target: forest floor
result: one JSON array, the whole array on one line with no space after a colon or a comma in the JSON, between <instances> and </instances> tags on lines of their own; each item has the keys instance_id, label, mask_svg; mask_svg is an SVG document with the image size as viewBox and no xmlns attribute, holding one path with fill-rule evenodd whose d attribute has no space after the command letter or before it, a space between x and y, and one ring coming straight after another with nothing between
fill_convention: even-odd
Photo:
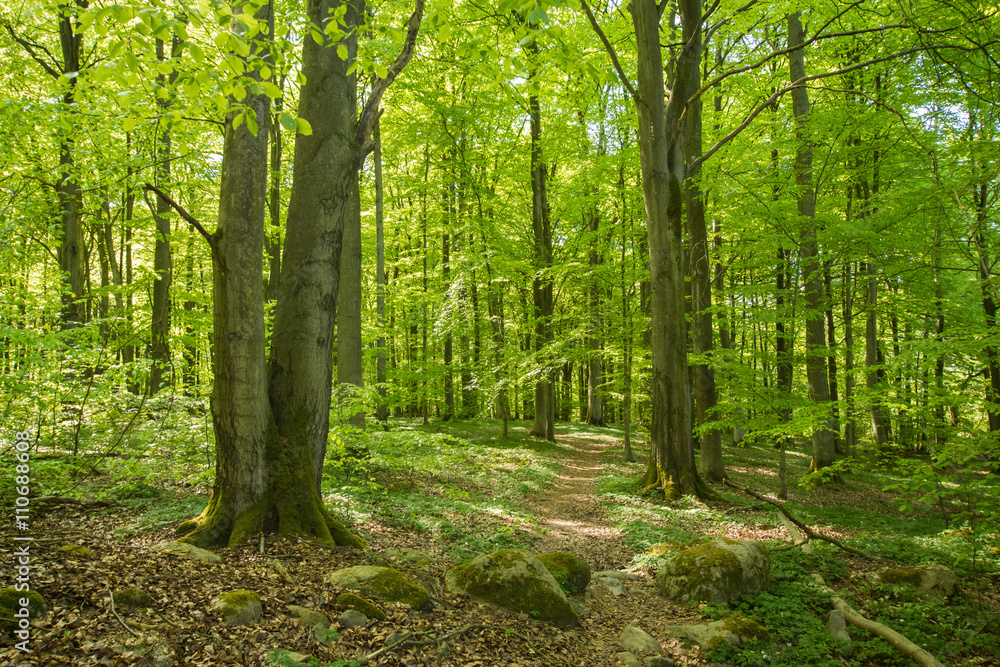
<instances>
[{"instance_id":1,"label":"forest floor","mask_svg":"<svg viewBox=\"0 0 1000 667\"><path fill-rule=\"evenodd\" d=\"M769 509L730 501L710 505L688 500L668 504L634 493L642 464L621 462L621 431L570 427L558 430L555 445L516 435L505 441L482 435L496 424L468 423L363 436L369 454L356 460L342 455L331 466L328 502L371 542L367 551L323 547L301 539L266 536L239 548L218 549L222 563L203 563L155 553L149 547L171 539L174 525L206 502L206 492L158 482L153 472L110 495L111 507L50 506L32 523L31 585L53 605L48 615L33 622L30 655L9 647L0 652L0 664L47 665L265 666L283 664L271 651L295 651L339 667L382 649L393 632L416 631L418 642L402 645L371 660L372 665L536 666L549 665L592 666L621 665L619 638L625 626L636 625L654 636L677 667L735 664L789 664L761 653L754 658L708 655L668 634L665 625L711 621L719 612L710 606L672 603L657 595L652 577L664 554L652 545L674 545L709 534L787 541L788 535ZM587 560L593 571L619 569L637 574L620 598L601 590L585 599L591 613L574 629L557 629L524 616L495 611L449 593L443 584L446 569L479 553L507 547L526 548L536 553L571 551ZM420 612L383 605L389 620L343 630L332 646L321 645L311 631L300 628L286 610L292 604L321 609L334 621L345 608L333 602L341 591L324 580L332 571L359 564L387 564L386 551L402 547L430 554L430 565L393 564L432 592L434 608ZM839 489L820 488L794 493L789 507L800 509L815 527L863 546L863 521L883 520L876 530L926 530L899 513L891 495L860 484ZM221 624L210 607L218 594L236 589L255 590L264 602L264 617L257 625L231 628ZM726 448L731 475L739 481L773 481L773 451L766 447L751 451ZM862 590L878 566L828 551L825 575L847 589ZM1000 597L995 576L978 585L977 635L999 634ZM790 664L894 665L892 652L861 646L863 657L849 662L829 653L813 661L798 658ZM110 591L138 585L153 597L152 608L130 612L111 608ZM949 665L1000 665L988 647L968 650ZM0 533L5 562L12 563L11 534ZM295 581L285 582L266 562L280 561ZM836 523L847 505L859 508L862 517ZM65 545L85 546L92 558L58 550ZM798 563L775 561L784 572ZM788 645L806 643L799 633Z\"/></svg>"}]
</instances>

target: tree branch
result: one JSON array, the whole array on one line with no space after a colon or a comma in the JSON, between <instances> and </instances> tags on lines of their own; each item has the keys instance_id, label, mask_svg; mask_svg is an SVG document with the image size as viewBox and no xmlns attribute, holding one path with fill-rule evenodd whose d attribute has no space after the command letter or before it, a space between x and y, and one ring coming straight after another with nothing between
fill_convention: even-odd
<instances>
[{"instance_id":1,"label":"tree branch","mask_svg":"<svg viewBox=\"0 0 1000 667\"><path fill-rule=\"evenodd\" d=\"M581 0L582 7L584 10L593 29L601 40L611 60L621 82L634 101L638 99L636 91L622 69L618 59L614 48L597 22L595 17L591 9L585 0Z\"/></svg>"},{"instance_id":2,"label":"tree branch","mask_svg":"<svg viewBox=\"0 0 1000 667\"><path fill-rule=\"evenodd\" d=\"M424 0L416 0L413 12L409 18L406 39L399 55L387 70L386 76L377 80L373 85L371 93L360 115L355 140L362 150L358 167L360 169L364 162L365 157L374 149L374 144L371 140L373 130L381 115L381 111L379 107L381 99L387 89L408 63L413 54L418 33L424 10Z\"/></svg>"},{"instance_id":3,"label":"tree branch","mask_svg":"<svg viewBox=\"0 0 1000 667\"><path fill-rule=\"evenodd\" d=\"M206 231L199 221L195 218L169 196L153 185L147 183L142 185L145 191L150 191L156 194L162 201L175 210L178 214L201 234L208 243L214 253L217 251L215 237Z\"/></svg>"},{"instance_id":4,"label":"tree branch","mask_svg":"<svg viewBox=\"0 0 1000 667\"><path fill-rule=\"evenodd\" d=\"M43 46L38 45L18 36L9 22L4 21L4 26L10 34L13 39L25 49L32 58L51 76L57 80L62 74L47 63L33 49L38 48L46 53L52 59L51 53Z\"/></svg>"}]
</instances>

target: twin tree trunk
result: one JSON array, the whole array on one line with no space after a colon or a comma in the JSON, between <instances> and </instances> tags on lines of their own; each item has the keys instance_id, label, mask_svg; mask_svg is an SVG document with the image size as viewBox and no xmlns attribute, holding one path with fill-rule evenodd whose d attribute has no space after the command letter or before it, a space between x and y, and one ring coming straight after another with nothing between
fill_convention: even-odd
<instances>
[{"instance_id":1,"label":"twin tree trunk","mask_svg":"<svg viewBox=\"0 0 1000 667\"><path fill-rule=\"evenodd\" d=\"M262 276L269 99L251 94L241 104L256 117L260 129L254 136L245 123L234 129L232 112L228 118L224 149L218 230L209 238L213 248L215 317L215 385L211 402L216 436L216 478L211 500L202 515L179 526L185 541L198 545L237 544L256 532L296 533L314 537L324 542L358 546L365 544L326 513L319 493L328 434L332 382L333 334L337 308L341 251L345 227L358 215L358 174L371 126L356 121L355 77L346 71L356 56L359 7L347 4L343 20L349 30L339 43L348 49L348 59L341 59L331 38L321 45L308 38L303 41L302 70L306 80L300 92L299 115L311 123L312 135L297 134L292 185L269 364L265 364ZM308 18L321 27L341 3L333 0L309 3ZM418 1L407 35L407 46L411 52L424 6ZM272 4L259 10L257 20L273 29ZM401 55L384 81L387 86L409 60ZM381 91L369 102L377 109Z\"/></svg>"}]
</instances>

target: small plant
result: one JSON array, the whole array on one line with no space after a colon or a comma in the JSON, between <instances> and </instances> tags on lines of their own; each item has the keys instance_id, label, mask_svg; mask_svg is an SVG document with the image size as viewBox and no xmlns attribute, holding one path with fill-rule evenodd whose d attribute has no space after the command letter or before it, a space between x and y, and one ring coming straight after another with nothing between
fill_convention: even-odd
<instances>
[{"instance_id":1,"label":"small plant","mask_svg":"<svg viewBox=\"0 0 1000 667\"><path fill-rule=\"evenodd\" d=\"M301 667L305 666L312 667L360 667L360 663L356 660L350 659L342 659L329 663L323 663L314 657L310 656L304 661L299 661L292 657L291 652L283 649L275 649L266 655L266 658L273 667Z\"/></svg>"}]
</instances>

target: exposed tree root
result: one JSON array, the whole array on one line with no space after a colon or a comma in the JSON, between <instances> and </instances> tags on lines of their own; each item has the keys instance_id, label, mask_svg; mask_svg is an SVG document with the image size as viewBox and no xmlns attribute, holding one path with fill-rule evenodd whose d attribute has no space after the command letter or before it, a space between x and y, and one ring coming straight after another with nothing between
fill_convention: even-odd
<instances>
[{"instance_id":1,"label":"exposed tree root","mask_svg":"<svg viewBox=\"0 0 1000 667\"><path fill-rule=\"evenodd\" d=\"M828 542L847 552L864 558L870 560L879 560L879 559L863 551L845 544L837 539L818 532L810 528L802 522L789 513L782 503L773 500L751 490L736 484L727 479L723 483L757 499L763 501L776 507L791 522L800 530L811 539L816 539Z\"/></svg>"}]
</instances>

